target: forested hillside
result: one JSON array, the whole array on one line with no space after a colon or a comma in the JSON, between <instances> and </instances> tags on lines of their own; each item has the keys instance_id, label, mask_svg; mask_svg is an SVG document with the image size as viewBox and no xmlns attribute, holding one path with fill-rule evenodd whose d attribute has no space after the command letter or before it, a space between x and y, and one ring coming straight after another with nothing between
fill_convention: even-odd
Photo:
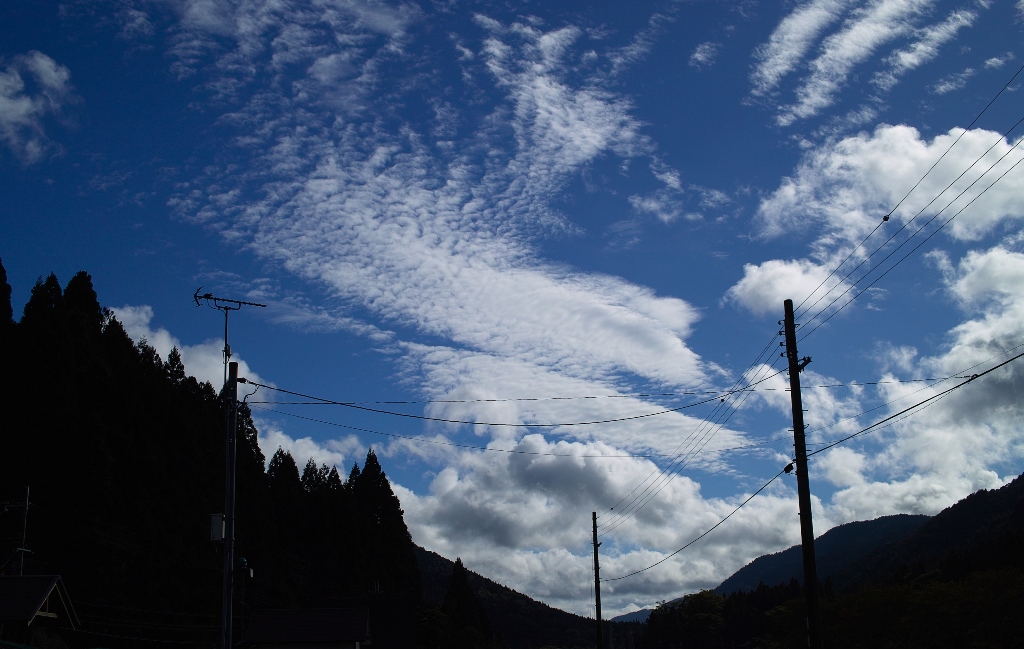
<instances>
[{"instance_id":1,"label":"forested hillside","mask_svg":"<svg viewBox=\"0 0 1024 649\"><path fill-rule=\"evenodd\" d=\"M825 646L831 649L1003 648L1021 647L1021 610L1024 605L1024 475L998 490L981 490L939 513L906 536L848 562L820 585ZM644 627L644 646L651 649L686 648L748 648L805 647L805 614L801 586L794 578L787 583L765 584L724 593L706 590L663 605L651 613Z\"/></svg>"},{"instance_id":2,"label":"forested hillside","mask_svg":"<svg viewBox=\"0 0 1024 649\"><path fill-rule=\"evenodd\" d=\"M26 484L31 490L25 574L61 574L86 629L100 637L214 640L218 637L221 581L221 545L210 541L210 514L223 511L224 429L221 400L213 387L188 376L176 350L165 361L146 343L133 344L119 323L100 306L89 275L80 271L62 288L53 274L35 284L21 320L15 323L5 271L0 266L0 385L6 406L0 410L4 452L0 456L2 500L22 500ZM240 619L256 607L338 606L354 600L420 600L419 572L401 508L373 451L345 482L336 469L307 462L301 470L288 453L276 452L266 468L249 411L243 405L238 428L238 496L237 557L255 572L237 585ZM11 510L0 517L4 572L15 571L23 518Z\"/></svg>"}]
</instances>

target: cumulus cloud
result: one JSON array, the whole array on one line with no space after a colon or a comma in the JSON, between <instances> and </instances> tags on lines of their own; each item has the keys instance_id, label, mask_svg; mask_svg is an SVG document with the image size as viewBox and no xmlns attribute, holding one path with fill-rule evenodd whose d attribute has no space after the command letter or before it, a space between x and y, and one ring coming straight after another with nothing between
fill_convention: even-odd
<instances>
[{"instance_id":1,"label":"cumulus cloud","mask_svg":"<svg viewBox=\"0 0 1024 649\"><path fill-rule=\"evenodd\" d=\"M744 264L744 277L727 291L725 299L760 315L781 313L784 300L792 298L797 305L811 297L823 299L837 297L849 287L837 278L829 278L830 269L808 260L771 260L758 264Z\"/></svg>"},{"instance_id":2,"label":"cumulus cloud","mask_svg":"<svg viewBox=\"0 0 1024 649\"><path fill-rule=\"evenodd\" d=\"M1000 57L993 57L986 60L984 64L986 68L992 69L996 69L1000 68L1008 62L1015 58L1012 52L1007 52L1006 54Z\"/></svg>"},{"instance_id":3,"label":"cumulus cloud","mask_svg":"<svg viewBox=\"0 0 1024 649\"><path fill-rule=\"evenodd\" d=\"M808 151L793 176L784 179L780 187L760 203L758 215L764 235L773 237L798 227L817 229L820 233L816 244L822 256L834 255L836 249L858 242L879 223L881 217L900 204L893 217L896 222L909 222L919 212L925 219L942 211L946 219L973 199L978 199L943 231L957 240L974 240L1002 223L1024 218L1024 199L1011 182L999 182L980 195L985 188L1024 155L998 133L976 128L968 132L955 128L928 141L913 127L881 125L872 133L862 133ZM925 175L946 150L950 149L934 171ZM995 167L978 183L970 186L995 163ZM924 180L911 192L922 176Z\"/></svg>"},{"instance_id":4,"label":"cumulus cloud","mask_svg":"<svg viewBox=\"0 0 1024 649\"><path fill-rule=\"evenodd\" d=\"M6 147L25 164L37 163L54 145L46 134L45 122L48 117L59 116L66 105L76 100L70 80L71 74L68 68L40 51L32 51L27 54L15 56L7 62L0 61L0 138Z\"/></svg>"},{"instance_id":5,"label":"cumulus cloud","mask_svg":"<svg viewBox=\"0 0 1024 649\"><path fill-rule=\"evenodd\" d=\"M368 448L354 434L340 438L330 439L323 443L315 441L311 437L294 438L285 433L280 427L264 419L254 416L254 422L259 430L258 444L268 462L279 448L291 454L301 469L309 459L313 459L317 464L337 467L343 478L347 478L347 470L355 462L362 462Z\"/></svg>"},{"instance_id":6,"label":"cumulus cloud","mask_svg":"<svg viewBox=\"0 0 1024 649\"><path fill-rule=\"evenodd\" d=\"M650 214L656 217L664 223L670 223L675 220L682 214L683 208L682 202L670 192L661 190L646 196L633 195L629 197L629 202L637 212Z\"/></svg>"},{"instance_id":7,"label":"cumulus cloud","mask_svg":"<svg viewBox=\"0 0 1024 649\"><path fill-rule=\"evenodd\" d=\"M659 468L646 459L593 457L618 453L615 447L600 443L552 442L537 434L521 438L516 449L560 455L512 455L467 453L435 476L427 494L397 488L413 536L448 556L460 556L470 566L504 583L514 584L556 606L585 614L588 598L590 511L599 510L599 532L609 519L608 504ZM608 582L602 586L602 599L610 612L624 611L653 597L673 596L716 584L768 547L780 547L798 539L798 525L792 513L792 494L782 486L739 511L715 544L702 544L653 571L621 582ZM624 525L604 535L603 574L611 578L652 564L715 524L738 504L738 500L703 499L698 484L683 475L667 485L639 516L658 523L654 525ZM617 538L627 541L628 551L616 550L611 542ZM776 516L788 521L787 525L766 524ZM524 554L524 546L538 549Z\"/></svg>"}]
</instances>

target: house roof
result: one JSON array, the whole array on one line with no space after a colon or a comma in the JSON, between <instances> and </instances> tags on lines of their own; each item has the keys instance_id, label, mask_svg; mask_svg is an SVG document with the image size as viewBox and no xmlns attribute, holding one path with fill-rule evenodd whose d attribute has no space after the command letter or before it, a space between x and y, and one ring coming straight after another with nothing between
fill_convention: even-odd
<instances>
[{"instance_id":1,"label":"house roof","mask_svg":"<svg viewBox=\"0 0 1024 649\"><path fill-rule=\"evenodd\" d=\"M254 611L245 636L245 642L259 644L263 643L300 642L318 643L329 642L366 642L370 639L369 612L368 608L323 608L319 609L270 609Z\"/></svg>"},{"instance_id":2,"label":"house roof","mask_svg":"<svg viewBox=\"0 0 1024 649\"><path fill-rule=\"evenodd\" d=\"M48 599L55 595L55 600L50 600L50 613L60 613L58 606L63 609L63 616L76 629L80 623L59 575L0 576L0 620L20 620L30 624L42 610Z\"/></svg>"}]
</instances>

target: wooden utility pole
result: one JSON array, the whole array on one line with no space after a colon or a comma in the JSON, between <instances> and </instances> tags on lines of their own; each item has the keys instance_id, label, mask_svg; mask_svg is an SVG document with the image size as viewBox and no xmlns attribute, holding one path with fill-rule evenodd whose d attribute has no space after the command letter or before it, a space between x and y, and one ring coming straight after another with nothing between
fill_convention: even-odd
<instances>
[{"instance_id":1,"label":"wooden utility pole","mask_svg":"<svg viewBox=\"0 0 1024 649\"><path fill-rule=\"evenodd\" d=\"M598 649L603 649L602 621L600 587L599 558L598 548L601 544L598 541L597 528L597 517L596 512L592 512L593 532L594 562L595 593L596 599L597 648Z\"/></svg>"},{"instance_id":2,"label":"wooden utility pole","mask_svg":"<svg viewBox=\"0 0 1024 649\"><path fill-rule=\"evenodd\" d=\"M222 601L222 649L230 649L233 645L233 604L235 537L235 481L236 468L237 406L238 362L230 362L227 382L224 389L226 429L224 524L223 580Z\"/></svg>"},{"instance_id":3,"label":"wooden utility pole","mask_svg":"<svg viewBox=\"0 0 1024 649\"><path fill-rule=\"evenodd\" d=\"M787 298L784 303L785 316L784 327L786 355L788 363L790 381L799 509L801 532L804 579L804 584L807 612L808 646L812 649L822 649L823 647L814 541L804 428L800 378L800 372L811 361L810 357L798 358L795 329L793 302Z\"/></svg>"}]
</instances>

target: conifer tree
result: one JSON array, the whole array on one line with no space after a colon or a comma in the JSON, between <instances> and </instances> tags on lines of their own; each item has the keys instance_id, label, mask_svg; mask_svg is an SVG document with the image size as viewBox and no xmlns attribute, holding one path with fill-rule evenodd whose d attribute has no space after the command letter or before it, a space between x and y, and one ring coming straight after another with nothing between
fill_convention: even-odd
<instances>
[{"instance_id":1,"label":"conifer tree","mask_svg":"<svg viewBox=\"0 0 1024 649\"><path fill-rule=\"evenodd\" d=\"M268 483L272 491L282 495L287 494L295 494L301 491L302 485L297 466L291 454L279 447L270 460L267 471Z\"/></svg>"},{"instance_id":2,"label":"conifer tree","mask_svg":"<svg viewBox=\"0 0 1024 649\"><path fill-rule=\"evenodd\" d=\"M344 484L344 487L349 494L354 494L355 485L359 478L361 472L357 462L354 461L347 480Z\"/></svg>"},{"instance_id":3,"label":"conifer tree","mask_svg":"<svg viewBox=\"0 0 1024 649\"><path fill-rule=\"evenodd\" d=\"M468 580L468 573L459 557L457 557L442 606L450 630L451 646L457 649L476 649L488 646L492 640L492 636L489 622L481 604L470 588Z\"/></svg>"},{"instance_id":4,"label":"conifer tree","mask_svg":"<svg viewBox=\"0 0 1024 649\"><path fill-rule=\"evenodd\" d=\"M44 334L51 333L56 323L58 313L63 307L63 292L55 275L51 273L45 281L40 277L32 288L29 301L25 305L21 322L25 326Z\"/></svg>"},{"instance_id":5,"label":"conifer tree","mask_svg":"<svg viewBox=\"0 0 1024 649\"><path fill-rule=\"evenodd\" d=\"M368 453L362 470L352 480L352 492L358 508L368 526L368 537L373 564L371 568L375 573L374 589L391 596L407 597L418 599L420 595L419 571L416 562L413 542L403 517L404 513L374 452L371 448Z\"/></svg>"},{"instance_id":6,"label":"conifer tree","mask_svg":"<svg viewBox=\"0 0 1024 649\"><path fill-rule=\"evenodd\" d=\"M5 268L2 263L2 259L0 259L0 334L7 330L13 322L13 310L11 300L12 289L8 282L7 273Z\"/></svg>"},{"instance_id":7,"label":"conifer tree","mask_svg":"<svg viewBox=\"0 0 1024 649\"><path fill-rule=\"evenodd\" d=\"M175 345L168 355L165 365L166 370L170 379L175 383L179 384L185 380L186 374L179 350Z\"/></svg>"},{"instance_id":8,"label":"conifer tree","mask_svg":"<svg viewBox=\"0 0 1024 649\"><path fill-rule=\"evenodd\" d=\"M71 326L89 335L98 335L102 328L105 316L103 309L100 305L90 275L84 271L78 271L68 283L63 294L63 304L68 313Z\"/></svg>"}]
</instances>

